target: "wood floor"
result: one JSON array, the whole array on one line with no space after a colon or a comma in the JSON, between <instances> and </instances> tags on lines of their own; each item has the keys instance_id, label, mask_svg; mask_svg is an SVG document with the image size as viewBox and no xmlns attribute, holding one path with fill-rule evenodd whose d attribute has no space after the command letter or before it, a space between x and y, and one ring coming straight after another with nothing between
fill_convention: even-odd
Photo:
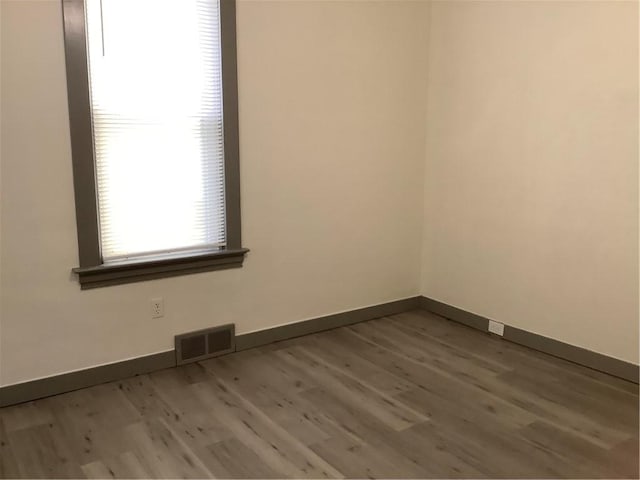
<instances>
[{"instance_id":1,"label":"wood floor","mask_svg":"<svg viewBox=\"0 0 640 480\"><path fill-rule=\"evenodd\" d=\"M409 312L185 366L73 392L0 410L0 477L136 478L140 477L311 478L337 477L432 478L559 478L638 478L638 386L501 340L424 312Z\"/></svg>"}]
</instances>

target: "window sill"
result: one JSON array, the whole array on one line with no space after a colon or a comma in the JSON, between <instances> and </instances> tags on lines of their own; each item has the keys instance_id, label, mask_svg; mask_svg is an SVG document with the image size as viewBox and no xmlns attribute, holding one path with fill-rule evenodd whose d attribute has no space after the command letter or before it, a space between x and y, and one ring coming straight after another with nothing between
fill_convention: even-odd
<instances>
[{"instance_id":1,"label":"window sill","mask_svg":"<svg viewBox=\"0 0 640 480\"><path fill-rule=\"evenodd\" d=\"M230 250L222 250L218 252L176 258L160 259L129 263L107 264L91 267L76 267L71 270L77 274L82 290L169 277L232 268L238 268L242 266L245 254L250 250L243 248Z\"/></svg>"}]
</instances>

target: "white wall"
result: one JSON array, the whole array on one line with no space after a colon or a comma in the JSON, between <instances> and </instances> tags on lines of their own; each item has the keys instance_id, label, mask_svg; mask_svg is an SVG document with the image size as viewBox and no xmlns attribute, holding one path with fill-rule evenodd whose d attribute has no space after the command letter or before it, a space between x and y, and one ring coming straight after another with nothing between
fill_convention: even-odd
<instances>
[{"instance_id":1,"label":"white wall","mask_svg":"<svg viewBox=\"0 0 640 480\"><path fill-rule=\"evenodd\" d=\"M618 1L492 1L444 2L432 3L429 46L428 118L422 294L511 325L638 364L638 3Z\"/></svg>"},{"instance_id":2,"label":"white wall","mask_svg":"<svg viewBox=\"0 0 640 480\"><path fill-rule=\"evenodd\" d=\"M1 254L0 383L5 385L171 349L174 334L233 321L240 333L412 296L419 293L426 93L426 4L413 2L238 1L238 34L242 203L244 244L252 250L241 270L221 271L81 292L70 271L78 262L68 122L61 10L59 0L3 0L1 32L2 101L1 191ZM164 296L166 317L151 321L148 299L157 296Z\"/></svg>"}]
</instances>

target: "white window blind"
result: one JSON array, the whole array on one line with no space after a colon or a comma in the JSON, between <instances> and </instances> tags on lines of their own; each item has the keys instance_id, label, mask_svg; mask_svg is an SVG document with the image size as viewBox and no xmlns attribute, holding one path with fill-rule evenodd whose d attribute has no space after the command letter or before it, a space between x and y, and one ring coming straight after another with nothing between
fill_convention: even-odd
<instances>
[{"instance_id":1,"label":"white window blind","mask_svg":"<svg viewBox=\"0 0 640 480\"><path fill-rule=\"evenodd\" d=\"M217 249L225 244L223 133L219 0L86 0L90 82L101 248L104 262L167 254L179 254Z\"/></svg>"}]
</instances>

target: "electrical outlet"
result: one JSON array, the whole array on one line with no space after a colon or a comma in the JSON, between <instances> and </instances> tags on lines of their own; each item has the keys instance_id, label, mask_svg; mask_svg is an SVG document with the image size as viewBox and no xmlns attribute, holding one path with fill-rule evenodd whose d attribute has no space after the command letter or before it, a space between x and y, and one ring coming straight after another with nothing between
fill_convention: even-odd
<instances>
[{"instance_id":1,"label":"electrical outlet","mask_svg":"<svg viewBox=\"0 0 640 480\"><path fill-rule=\"evenodd\" d=\"M155 319L155 318L159 318L164 316L164 302L162 297L157 297L150 300L151 310L151 317Z\"/></svg>"},{"instance_id":2,"label":"electrical outlet","mask_svg":"<svg viewBox=\"0 0 640 480\"><path fill-rule=\"evenodd\" d=\"M504 325L505 324L491 320L490 319L489 324L488 331L497 335L502 336L503 336L504 332Z\"/></svg>"}]
</instances>

